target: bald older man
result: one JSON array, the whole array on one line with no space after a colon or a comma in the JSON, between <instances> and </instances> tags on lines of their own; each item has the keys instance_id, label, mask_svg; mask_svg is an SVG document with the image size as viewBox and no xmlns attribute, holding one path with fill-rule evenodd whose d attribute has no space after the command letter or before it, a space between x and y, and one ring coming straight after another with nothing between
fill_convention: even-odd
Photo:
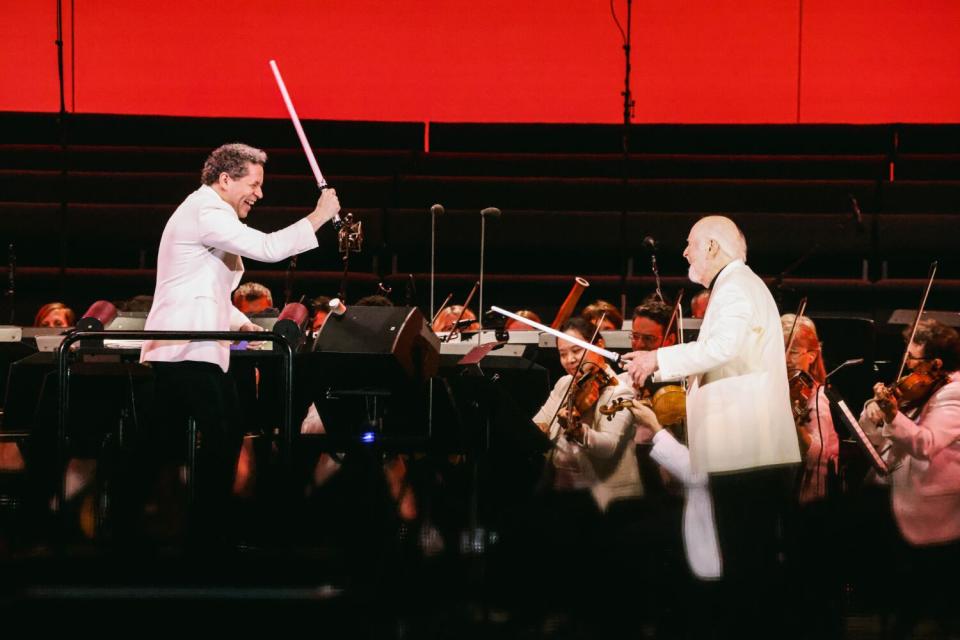
<instances>
[{"instance_id":1,"label":"bald older man","mask_svg":"<svg viewBox=\"0 0 960 640\"><path fill-rule=\"evenodd\" d=\"M637 386L655 373L655 380L688 379L687 407L689 446L693 471L708 473L722 557L729 633L740 635L769 632L778 603L764 602L774 590L779 575L779 532L800 456L790 404L779 312L766 285L746 264L746 241L732 219L711 215L698 221L691 229L683 255L689 263L689 279L710 289L710 299L696 342L627 354L628 370Z\"/></svg>"}]
</instances>

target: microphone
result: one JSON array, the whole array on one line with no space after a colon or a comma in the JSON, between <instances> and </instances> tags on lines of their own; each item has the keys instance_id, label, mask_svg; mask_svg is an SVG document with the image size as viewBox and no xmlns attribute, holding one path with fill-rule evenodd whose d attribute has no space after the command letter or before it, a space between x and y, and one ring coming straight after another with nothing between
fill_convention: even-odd
<instances>
[{"instance_id":1,"label":"microphone","mask_svg":"<svg viewBox=\"0 0 960 640\"><path fill-rule=\"evenodd\" d=\"M405 290L405 295L406 307L414 306L414 302L416 297L416 287L414 278L413 274L408 274L408 277Z\"/></svg>"},{"instance_id":2,"label":"microphone","mask_svg":"<svg viewBox=\"0 0 960 640\"><path fill-rule=\"evenodd\" d=\"M346 307L340 298L334 298L329 301L328 306L328 316L341 317L346 313Z\"/></svg>"},{"instance_id":3,"label":"microphone","mask_svg":"<svg viewBox=\"0 0 960 640\"><path fill-rule=\"evenodd\" d=\"M825 381L842 369L848 366L858 365L864 363L864 358L855 358L846 360L831 371L825 376Z\"/></svg>"},{"instance_id":4,"label":"microphone","mask_svg":"<svg viewBox=\"0 0 960 640\"><path fill-rule=\"evenodd\" d=\"M856 197L851 194L847 194L857 228L860 232L864 230L863 215Z\"/></svg>"},{"instance_id":5,"label":"microphone","mask_svg":"<svg viewBox=\"0 0 960 640\"><path fill-rule=\"evenodd\" d=\"M648 235L643 238L642 242L642 246L646 249L651 252L656 252L659 247L659 243L651 236Z\"/></svg>"},{"instance_id":6,"label":"microphone","mask_svg":"<svg viewBox=\"0 0 960 640\"><path fill-rule=\"evenodd\" d=\"M480 260L479 289L479 307L478 320L480 324L480 329L483 329L482 320L484 315L483 296L484 289L483 285L484 269L485 241L485 229L487 218L498 218L502 215L501 210L495 207L488 207L481 210L481 237Z\"/></svg>"},{"instance_id":7,"label":"microphone","mask_svg":"<svg viewBox=\"0 0 960 640\"><path fill-rule=\"evenodd\" d=\"M435 216L439 215L443 215L445 212L443 205L439 204L435 204L430 207L430 211L431 215Z\"/></svg>"}]
</instances>

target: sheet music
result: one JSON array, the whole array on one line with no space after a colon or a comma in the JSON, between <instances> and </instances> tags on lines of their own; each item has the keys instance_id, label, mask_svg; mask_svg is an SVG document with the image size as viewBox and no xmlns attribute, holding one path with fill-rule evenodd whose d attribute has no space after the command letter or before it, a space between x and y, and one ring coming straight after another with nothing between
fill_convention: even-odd
<instances>
[{"instance_id":1,"label":"sheet music","mask_svg":"<svg viewBox=\"0 0 960 640\"><path fill-rule=\"evenodd\" d=\"M835 391L828 387L826 391L827 396L835 406L839 408L844 419L848 427L857 440L861 447L868 455L873 466L877 472L883 475L889 474L891 470L886 462L860 426L858 421L853 415L843 398L838 395Z\"/></svg>"}]
</instances>

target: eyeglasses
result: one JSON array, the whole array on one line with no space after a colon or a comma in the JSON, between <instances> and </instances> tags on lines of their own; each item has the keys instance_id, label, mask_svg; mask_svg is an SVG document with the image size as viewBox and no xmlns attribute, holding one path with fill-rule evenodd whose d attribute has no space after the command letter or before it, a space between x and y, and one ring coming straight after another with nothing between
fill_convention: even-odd
<instances>
[{"instance_id":1,"label":"eyeglasses","mask_svg":"<svg viewBox=\"0 0 960 640\"><path fill-rule=\"evenodd\" d=\"M662 336L634 332L630 334L633 341L645 344L659 344L662 340Z\"/></svg>"}]
</instances>

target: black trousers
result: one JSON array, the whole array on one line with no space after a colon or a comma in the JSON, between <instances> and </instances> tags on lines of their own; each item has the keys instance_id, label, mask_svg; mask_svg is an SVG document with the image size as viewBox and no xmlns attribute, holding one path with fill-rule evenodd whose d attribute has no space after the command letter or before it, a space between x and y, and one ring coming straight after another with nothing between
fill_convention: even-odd
<instances>
[{"instance_id":1,"label":"black trousers","mask_svg":"<svg viewBox=\"0 0 960 640\"><path fill-rule=\"evenodd\" d=\"M125 512L117 515L122 526L136 527L136 512L141 509L160 468L170 461L182 461L194 443L187 438L188 419L194 419L199 434L196 455L195 475L190 479L194 489L194 501L188 514L189 532L203 537L225 533L231 528L230 508L232 485L244 430L244 421L234 380L216 365L203 362L184 361L175 363L151 362L155 377L155 409L153 417L136 435L123 473L129 482L123 492L123 503L117 506Z\"/></svg>"},{"instance_id":2,"label":"black trousers","mask_svg":"<svg viewBox=\"0 0 960 640\"><path fill-rule=\"evenodd\" d=\"M788 635L794 630L784 623L789 602L784 582L784 524L786 514L792 503L797 466L791 465L709 475L709 482L722 558L723 578L719 591L722 595L720 627L727 637L766 637Z\"/></svg>"}]
</instances>

